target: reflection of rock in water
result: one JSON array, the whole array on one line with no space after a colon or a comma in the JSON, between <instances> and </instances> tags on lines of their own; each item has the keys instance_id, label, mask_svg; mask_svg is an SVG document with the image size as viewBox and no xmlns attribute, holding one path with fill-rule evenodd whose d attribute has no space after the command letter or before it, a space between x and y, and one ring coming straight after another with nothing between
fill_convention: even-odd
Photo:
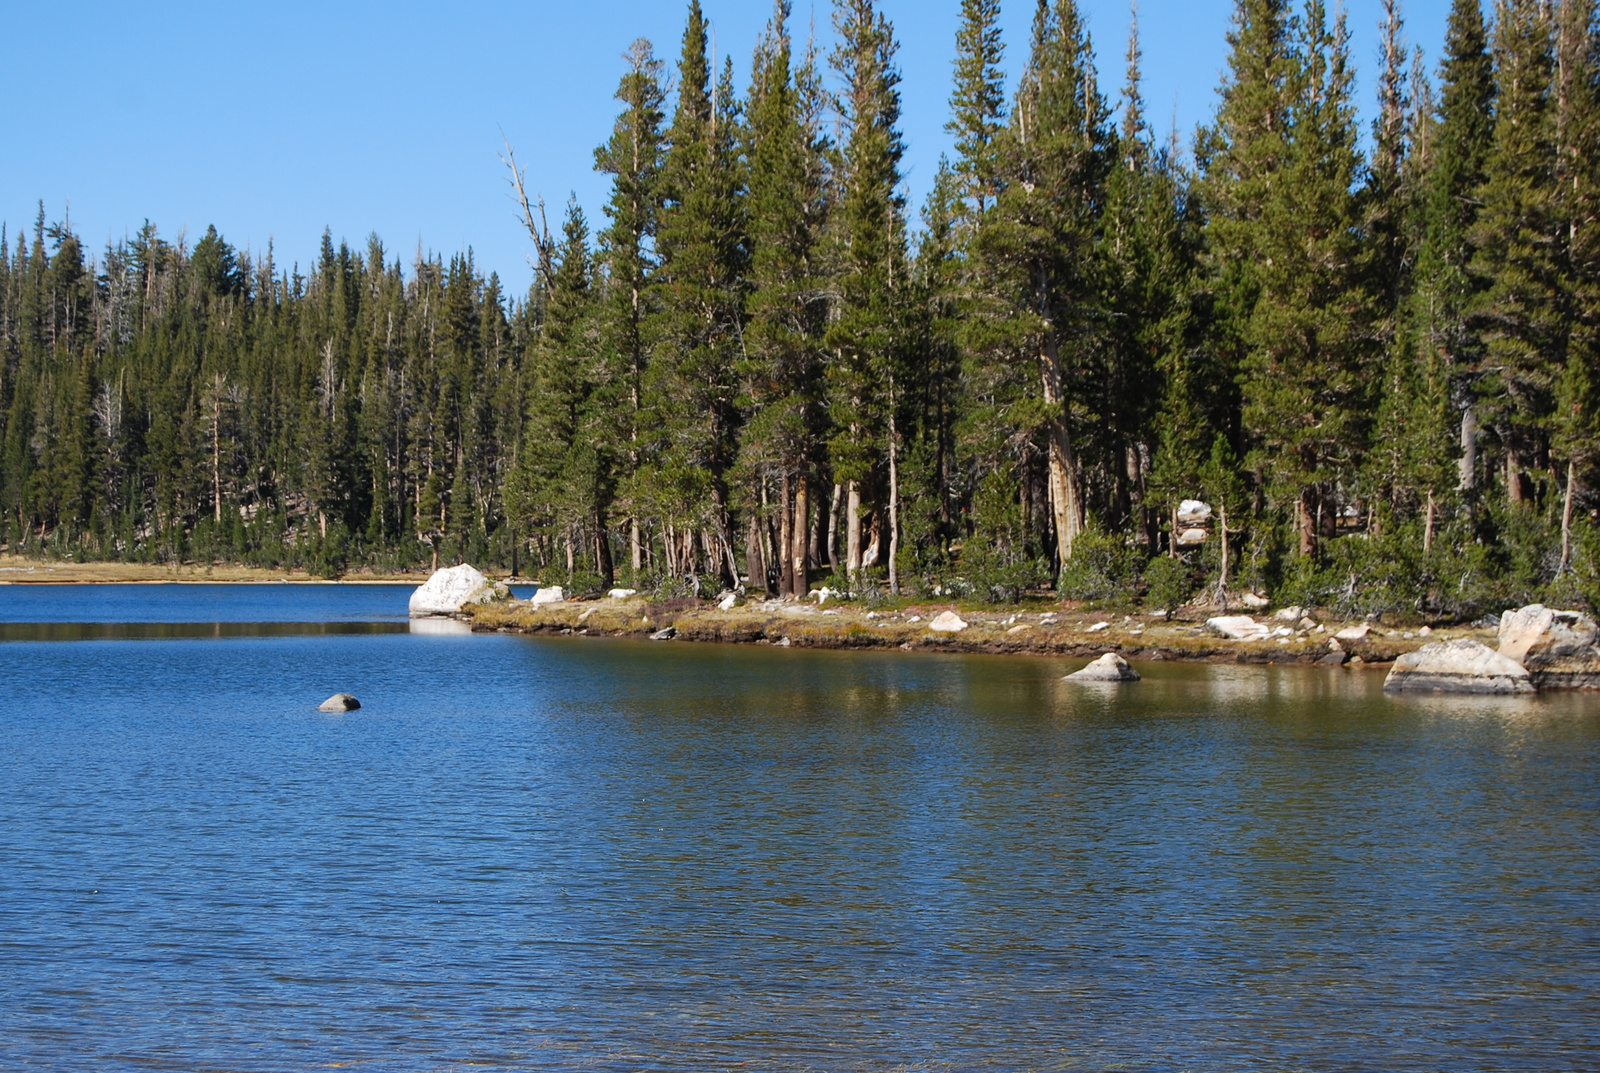
<instances>
[{"instance_id":1,"label":"reflection of rock in water","mask_svg":"<svg viewBox=\"0 0 1600 1073\"><path fill-rule=\"evenodd\" d=\"M468 623L450 618L411 618L409 622L409 633L414 634L444 636L442 635L470 635L472 631Z\"/></svg>"},{"instance_id":2,"label":"reflection of rock in water","mask_svg":"<svg viewBox=\"0 0 1600 1073\"><path fill-rule=\"evenodd\" d=\"M1264 668L1258 666L1210 665L1205 670L1210 700L1220 703L1241 703L1261 700L1271 688L1270 673Z\"/></svg>"}]
</instances>

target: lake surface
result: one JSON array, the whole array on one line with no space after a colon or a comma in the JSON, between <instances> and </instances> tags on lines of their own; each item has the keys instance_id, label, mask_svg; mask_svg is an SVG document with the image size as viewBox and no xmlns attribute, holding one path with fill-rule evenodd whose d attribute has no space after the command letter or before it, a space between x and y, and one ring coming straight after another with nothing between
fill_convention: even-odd
<instances>
[{"instance_id":1,"label":"lake surface","mask_svg":"<svg viewBox=\"0 0 1600 1073\"><path fill-rule=\"evenodd\" d=\"M413 633L403 618L408 589L376 586L0 586L0 1069L195 1070L551 1068L822 1070L1592 1070L1600 1067L1600 698L1385 699L1378 672L1147 665L1145 682L1118 690L1059 681L1081 662ZM355 692L365 707L347 716L313 710L333 691Z\"/></svg>"}]
</instances>

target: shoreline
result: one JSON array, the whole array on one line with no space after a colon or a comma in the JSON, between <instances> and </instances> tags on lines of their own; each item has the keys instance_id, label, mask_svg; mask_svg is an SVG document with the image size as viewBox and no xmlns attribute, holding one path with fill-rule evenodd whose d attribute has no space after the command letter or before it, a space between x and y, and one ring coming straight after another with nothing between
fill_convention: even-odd
<instances>
[{"instance_id":1,"label":"shoreline","mask_svg":"<svg viewBox=\"0 0 1600 1073\"><path fill-rule=\"evenodd\" d=\"M419 585L427 579L428 573L353 572L336 579L319 578L305 571L285 571L239 565L185 564L180 566L118 562L78 562L38 560L11 555L0 555L0 585L88 584L298 584L315 585L368 584Z\"/></svg>"},{"instance_id":2,"label":"shoreline","mask_svg":"<svg viewBox=\"0 0 1600 1073\"><path fill-rule=\"evenodd\" d=\"M1353 623L1323 618L1323 630L1296 631L1290 636L1260 641L1232 641L1208 631L1202 620L1166 620L1163 616L1069 610L1025 611L962 608L953 603L927 604L876 613L849 604L835 609L794 602L764 601L722 610L703 601L652 602L636 597L625 600L568 601L541 605L515 600L473 607L462 614L475 632L648 639L670 629L674 641L827 649L898 650L919 652L1091 658L1112 652L1132 661L1261 664L1318 664L1331 654L1328 642L1335 632ZM1461 636L1495 644L1495 631L1467 626L1435 630L1424 636L1413 630L1374 626L1364 640L1340 642L1348 669L1385 665L1425 644ZM927 628L933 617L953 610L969 625L958 633L936 633Z\"/></svg>"}]
</instances>

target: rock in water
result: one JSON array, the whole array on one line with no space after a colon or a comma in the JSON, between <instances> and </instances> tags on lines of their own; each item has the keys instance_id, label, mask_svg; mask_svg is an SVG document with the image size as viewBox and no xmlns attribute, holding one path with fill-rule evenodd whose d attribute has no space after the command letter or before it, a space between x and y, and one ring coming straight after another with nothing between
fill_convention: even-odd
<instances>
[{"instance_id":1,"label":"rock in water","mask_svg":"<svg viewBox=\"0 0 1600 1073\"><path fill-rule=\"evenodd\" d=\"M1536 604L1503 614L1501 619L1499 653L1522 664L1538 689L1600 689L1600 642L1595 621L1580 612L1551 609Z\"/></svg>"},{"instance_id":2,"label":"rock in water","mask_svg":"<svg viewBox=\"0 0 1600 1073\"><path fill-rule=\"evenodd\" d=\"M1455 639L1426 645L1397 659L1384 684L1385 692L1432 692L1509 695L1535 693L1535 688L1527 670L1523 666L1474 640Z\"/></svg>"},{"instance_id":3,"label":"rock in water","mask_svg":"<svg viewBox=\"0 0 1600 1073\"><path fill-rule=\"evenodd\" d=\"M927 628L932 631L946 633L957 633L969 627L954 611L945 611L931 621Z\"/></svg>"},{"instance_id":4,"label":"rock in water","mask_svg":"<svg viewBox=\"0 0 1600 1073\"><path fill-rule=\"evenodd\" d=\"M347 712L361 709L361 704L353 695L346 693L339 693L329 698L319 706L319 710L325 712Z\"/></svg>"},{"instance_id":5,"label":"rock in water","mask_svg":"<svg viewBox=\"0 0 1600 1073\"><path fill-rule=\"evenodd\" d=\"M1107 653L1080 670L1065 676L1065 680L1089 682L1138 682L1141 676L1121 657L1115 653Z\"/></svg>"},{"instance_id":6,"label":"rock in water","mask_svg":"<svg viewBox=\"0 0 1600 1073\"><path fill-rule=\"evenodd\" d=\"M649 639L652 641L669 641L675 638L677 634L675 627L668 626L652 634Z\"/></svg>"},{"instance_id":7,"label":"rock in water","mask_svg":"<svg viewBox=\"0 0 1600 1073\"><path fill-rule=\"evenodd\" d=\"M1215 617L1206 621L1206 627L1216 633L1226 638L1234 640L1251 641L1266 640L1270 635L1270 629L1247 615Z\"/></svg>"},{"instance_id":8,"label":"rock in water","mask_svg":"<svg viewBox=\"0 0 1600 1073\"><path fill-rule=\"evenodd\" d=\"M471 565L464 564L438 570L421 586L414 591L409 602L410 615L442 615L457 614L467 605L488 603L509 597L509 591L503 584L490 581Z\"/></svg>"}]
</instances>

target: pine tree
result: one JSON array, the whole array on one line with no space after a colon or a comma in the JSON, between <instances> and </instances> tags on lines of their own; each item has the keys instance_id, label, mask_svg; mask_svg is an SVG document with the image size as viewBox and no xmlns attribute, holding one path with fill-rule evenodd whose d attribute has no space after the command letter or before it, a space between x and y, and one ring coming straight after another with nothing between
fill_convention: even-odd
<instances>
[{"instance_id":1,"label":"pine tree","mask_svg":"<svg viewBox=\"0 0 1600 1073\"><path fill-rule=\"evenodd\" d=\"M987 354L990 363L1033 367L1036 379L1012 410L1042 442L1047 468L1047 494L1054 534L1052 548L1058 566L1071 558L1076 537L1086 524L1082 472L1074 446L1074 403L1099 341L1099 318L1094 312L1097 289L1095 245L1112 145L1107 108L1098 91L1090 43L1074 0L1059 0L1053 8L1041 2L1036 15L1031 54L1020 85L1003 151L1005 185L974 249L994 316L968 343Z\"/></svg>"},{"instance_id":2,"label":"pine tree","mask_svg":"<svg viewBox=\"0 0 1600 1073\"><path fill-rule=\"evenodd\" d=\"M650 374L651 411L658 437L650 480L668 546L668 565L675 574L697 573L693 566L705 551L706 566L731 585L738 584L730 533L727 476L736 456L738 342L742 328L742 283L747 255L737 145L739 137L737 103L724 77L713 96L712 75L707 58L707 26L698 0L691 0L678 71L678 102L666 137L668 148L661 174L662 209L657 242L658 267L653 277L655 311L648 322L655 349Z\"/></svg>"},{"instance_id":3,"label":"pine tree","mask_svg":"<svg viewBox=\"0 0 1600 1073\"><path fill-rule=\"evenodd\" d=\"M899 74L892 26L871 0L837 0L834 17L840 40L832 61L844 87L838 103L845 130L832 231L836 248L836 298L827 340L834 354L827 368L830 407L835 429L830 450L837 478L846 489L846 568L853 577L872 561L885 536L891 546L887 557L892 586L897 579L898 439L894 416L900 309L895 296L906 281L904 204L899 188L904 147L900 130ZM882 468L887 468L886 494L875 502L872 546L862 545L864 490L881 479Z\"/></svg>"},{"instance_id":4,"label":"pine tree","mask_svg":"<svg viewBox=\"0 0 1600 1073\"><path fill-rule=\"evenodd\" d=\"M1600 457L1600 27L1596 23L1596 0L1566 0L1559 12L1558 170L1561 214L1565 230L1567 262L1565 272L1569 321L1565 368L1557 388L1552 448L1557 457L1566 461L1561 529L1561 558L1556 575L1564 573L1570 564L1573 513L1578 487L1593 488L1593 470Z\"/></svg>"},{"instance_id":5,"label":"pine tree","mask_svg":"<svg viewBox=\"0 0 1600 1073\"><path fill-rule=\"evenodd\" d=\"M596 169L613 177L612 195L605 210L611 222L599 238L607 276L604 332L610 387L620 419L616 428L616 453L621 469L616 482L629 491L628 498L643 498L632 485L642 467L645 438L644 391L649 345L645 327L651 313L649 275L654 266L652 246L660 218L659 182L662 152L663 92L661 86L662 67L647 40L635 40L625 57L628 67L615 96L623 105L610 140L596 151ZM636 511L629 522L630 568L636 580L644 564L641 526Z\"/></svg>"},{"instance_id":6,"label":"pine tree","mask_svg":"<svg viewBox=\"0 0 1600 1073\"><path fill-rule=\"evenodd\" d=\"M818 260L826 210L824 154L826 145L804 116L800 90L791 72L792 46L787 27L790 4L780 0L755 56L748 129L750 262L746 378L750 419L744 432L742 465L750 487L749 538L751 582L765 584L764 543L774 543L779 594L803 597L808 590L809 534L822 438L825 433L821 378L827 309ZM772 470L780 487L776 540L760 533L759 503Z\"/></svg>"},{"instance_id":7,"label":"pine tree","mask_svg":"<svg viewBox=\"0 0 1600 1073\"><path fill-rule=\"evenodd\" d=\"M1338 488L1352 481L1362 457L1369 406L1368 356L1364 347L1370 310L1359 273L1359 206L1353 192L1359 168L1346 34L1341 17L1329 26L1322 0L1307 0L1286 81L1289 102L1282 164L1265 193L1255 248L1261 259L1255 270L1260 291L1244 333L1242 424L1251 445L1251 466L1263 475L1267 493L1281 506L1292 507L1302 555L1316 554L1319 535L1335 532Z\"/></svg>"},{"instance_id":8,"label":"pine tree","mask_svg":"<svg viewBox=\"0 0 1600 1073\"><path fill-rule=\"evenodd\" d=\"M1004 50L999 23L1000 0L961 0L961 24L957 32L953 90L950 100L951 118L944 128L955 137L956 164L953 169L963 210L960 215L970 222L980 219L994 201L999 181L996 143L1004 127L1004 76L1001 66Z\"/></svg>"}]
</instances>

